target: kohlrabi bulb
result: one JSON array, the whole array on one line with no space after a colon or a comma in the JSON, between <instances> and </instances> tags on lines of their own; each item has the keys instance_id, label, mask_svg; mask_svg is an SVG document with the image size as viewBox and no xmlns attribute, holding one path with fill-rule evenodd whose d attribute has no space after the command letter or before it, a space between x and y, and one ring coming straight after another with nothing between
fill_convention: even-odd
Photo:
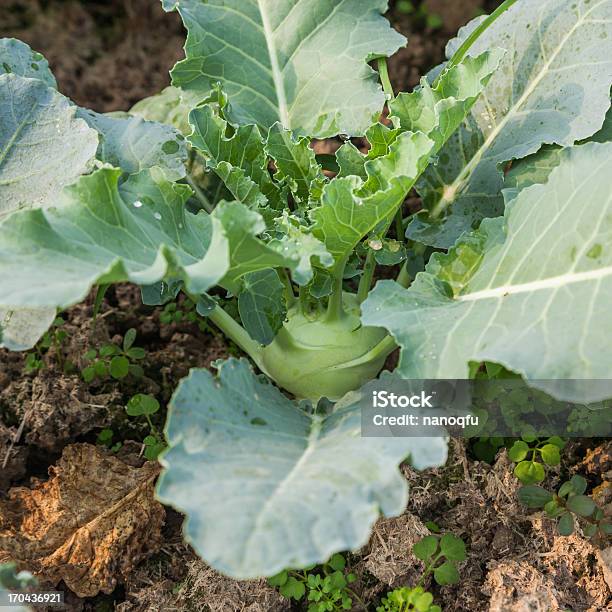
<instances>
[{"instance_id":1,"label":"kohlrabi bulb","mask_svg":"<svg viewBox=\"0 0 612 612\"><path fill-rule=\"evenodd\" d=\"M384 329L362 326L359 317L359 308L356 297L351 294L344 294L345 315L329 321L324 315L313 320L303 315L298 308L290 310L287 321L273 342L262 350L262 360L266 373L282 387L299 398L307 398L315 401L322 397L337 400L349 391L356 389L377 376L394 345Z\"/></svg>"}]
</instances>

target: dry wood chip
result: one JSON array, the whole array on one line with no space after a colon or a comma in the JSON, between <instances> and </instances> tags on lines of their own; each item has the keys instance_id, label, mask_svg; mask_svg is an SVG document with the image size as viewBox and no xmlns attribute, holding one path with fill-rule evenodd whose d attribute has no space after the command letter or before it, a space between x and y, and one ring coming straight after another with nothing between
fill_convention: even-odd
<instances>
[{"instance_id":1,"label":"dry wood chip","mask_svg":"<svg viewBox=\"0 0 612 612\"><path fill-rule=\"evenodd\" d=\"M17 487L10 490L7 500L0 500L0 562L15 561L21 569L28 569L46 581L56 586L61 580L81 598L114 591L118 576L126 577L139 561L159 548L165 512L160 503L155 500L153 486L160 467L154 463L148 463L140 468L134 468L94 446L86 444L75 444L65 448L62 456L55 466L49 468L50 480L33 482L33 488Z\"/></svg>"}]
</instances>

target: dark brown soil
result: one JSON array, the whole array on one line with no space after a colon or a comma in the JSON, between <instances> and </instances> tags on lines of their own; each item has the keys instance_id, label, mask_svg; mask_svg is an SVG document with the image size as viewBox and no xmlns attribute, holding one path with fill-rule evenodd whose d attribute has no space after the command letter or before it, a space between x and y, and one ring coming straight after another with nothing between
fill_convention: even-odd
<instances>
[{"instance_id":1,"label":"dark brown soil","mask_svg":"<svg viewBox=\"0 0 612 612\"><path fill-rule=\"evenodd\" d=\"M446 467L419 473L403 468L412 490L408 509L401 517L379 521L367 546L349 558L350 569L359 576L354 588L372 611L389 588L414 584L423 566L410 552L413 543L428 532L425 523L433 520L444 530L462 537L468 545L468 559L460 565L461 584L445 587L428 584L446 612L545 612L568 609L578 612L611 610L612 552L598 550L579 534L566 538L558 537L551 522L519 506L515 498L518 484L504 450L491 465L472 459L461 442L454 441ZM148 433L146 424L125 417L124 405L134 393L154 394L163 406L153 423L162 428L164 409L176 384L193 367L205 367L235 351L213 329L200 330L196 324L160 324L160 310L141 305L138 288L126 285L109 290L95 324L93 320L93 296L65 314L68 337L59 354L52 348L45 356L42 371L24 374L24 356L0 351L0 496L13 485L27 485L31 477L43 478L70 442L95 442L102 428L111 428L123 445L117 456L131 463L142 450L141 440ZM182 56L183 32L178 16L164 14L156 0L116 0L81 2L70 0L0 0L0 36L20 37L48 57L62 91L80 104L101 111L125 109L168 84L168 69ZM68 609L131 612L167 610L226 612L263 612L295 609L264 581L235 582L217 574L198 559L181 538L181 516L168 508L161 550L140 565L109 595L84 600L68 593ZM397 91L417 85L419 77L442 60L445 43L461 24L498 3L481 0L425 0L429 11L442 17L442 24L428 26L423 18L398 12L393 1L390 19L411 41L390 63L392 81ZM147 349L143 378L85 383L79 372L87 349L121 339L129 328L137 329L136 345ZM609 445L574 443L564 455L563 467L549 473L551 486L575 472L585 475L598 502L612 515L612 469ZM58 365L73 361L73 371L64 374Z\"/></svg>"}]
</instances>

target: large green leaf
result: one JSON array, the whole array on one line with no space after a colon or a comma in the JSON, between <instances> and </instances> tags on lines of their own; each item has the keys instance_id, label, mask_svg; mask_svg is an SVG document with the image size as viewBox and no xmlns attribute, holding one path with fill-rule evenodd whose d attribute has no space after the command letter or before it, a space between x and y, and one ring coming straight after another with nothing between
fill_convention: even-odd
<instances>
[{"instance_id":1,"label":"large green leaf","mask_svg":"<svg viewBox=\"0 0 612 612\"><path fill-rule=\"evenodd\" d=\"M170 183L147 172L131 177L127 183L119 186L120 170L104 169L81 179L58 197L57 207L20 212L10 216L0 226L0 271L3 281L0 291L0 307L66 307L83 299L93 284L126 281L147 285L168 277L184 279L187 288L195 293L202 293L219 281L229 268L229 252L228 241L219 221L205 214L193 215L187 212L184 205L191 192L188 187Z\"/></svg>"},{"instance_id":2,"label":"large green leaf","mask_svg":"<svg viewBox=\"0 0 612 612\"><path fill-rule=\"evenodd\" d=\"M357 176L350 176L334 180L327 184L323 191L321 206L312 211L314 235L325 243L326 247L338 263L342 262L346 259L361 240L381 222L393 216L417 178L426 166L434 144L429 138L422 133L407 132L400 135L391 146L388 155L365 162L365 168L368 178L365 182Z\"/></svg>"},{"instance_id":3,"label":"large green leaf","mask_svg":"<svg viewBox=\"0 0 612 612\"><path fill-rule=\"evenodd\" d=\"M397 469L398 464L409 456L418 469L444 463L446 455L446 441L442 438L391 437L387 438L361 437L360 393L348 394L328 416L311 414L307 405L290 401L277 388L255 376L247 362L230 359L221 365L218 380L206 370L194 370L179 386L172 400L166 430L169 449L160 460L165 468L158 485L158 497L187 515L184 531L186 538L199 554L216 569L236 578L252 578L272 575L287 567L301 567L325 561L335 552L360 547L366 543L372 525L381 512L386 516L398 515L404 510L407 499L407 484Z\"/></svg>"},{"instance_id":4,"label":"large green leaf","mask_svg":"<svg viewBox=\"0 0 612 612\"><path fill-rule=\"evenodd\" d=\"M69 100L41 81L10 74L2 74L0 78L0 218L18 209L45 206L52 203L63 187L71 183L88 170L95 155L98 144L98 135L82 120L75 118L76 108L72 106Z\"/></svg>"},{"instance_id":5,"label":"large green leaf","mask_svg":"<svg viewBox=\"0 0 612 612\"><path fill-rule=\"evenodd\" d=\"M612 296L612 202L609 178L612 171L612 144L590 143L566 149L546 182L523 189L508 205L505 217L483 222L480 229L462 239L448 255L434 255L425 272L418 275L413 285L407 291L390 281L380 282L363 306L363 323L388 328L402 348L399 370L405 378L467 378L469 361L500 363L562 399L590 402L600 400L601 387L585 379L609 380L612 376L612 318L609 313Z\"/></svg>"},{"instance_id":6,"label":"large green leaf","mask_svg":"<svg viewBox=\"0 0 612 612\"><path fill-rule=\"evenodd\" d=\"M39 339L50 327L56 317L56 308L31 309L25 308L14 311L0 308L0 346L15 351L21 351L28 350L35 346Z\"/></svg>"},{"instance_id":7,"label":"large green leaf","mask_svg":"<svg viewBox=\"0 0 612 612\"><path fill-rule=\"evenodd\" d=\"M428 212L418 216L408 229L408 236L427 244L448 248L462 232L474 228L483 217L500 215L503 210L503 199L500 192L503 184L503 163L513 159L519 159L535 152L545 143L567 146L590 136L600 128L610 103L609 91L612 80L612 36L609 29L612 16L612 0L545 0L535 3L530 0L519 0L476 40L469 52L473 57L492 47L501 47L507 50L500 68L490 80L483 95L475 104L467 120L441 151L438 164L427 171L417 186ZM477 20L460 32L459 39L450 43L446 54L450 57L476 25Z\"/></svg>"},{"instance_id":8,"label":"large green leaf","mask_svg":"<svg viewBox=\"0 0 612 612\"><path fill-rule=\"evenodd\" d=\"M384 96L374 71L365 63L376 57L392 55L406 40L391 28L381 14L387 10L387 0L208 0L166 0L163 6L168 10L178 9L188 31L185 60L178 63L172 71L173 84L187 90L198 91L201 100L207 97L218 81L232 101L227 113L231 122L239 124L258 124L264 131L277 122L296 133L322 138L341 133L352 135L363 134L384 106Z\"/></svg>"},{"instance_id":9,"label":"large green leaf","mask_svg":"<svg viewBox=\"0 0 612 612\"><path fill-rule=\"evenodd\" d=\"M56 88L57 84L47 61L41 54L34 51L25 43L19 40L11 38L4 38L0 40L0 74L11 74L40 80L52 88Z\"/></svg>"},{"instance_id":10,"label":"large green leaf","mask_svg":"<svg viewBox=\"0 0 612 612\"><path fill-rule=\"evenodd\" d=\"M155 122L145 121L139 117L131 117L119 118L101 114L85 109L79 109L76 114L100 134L100 140L96 156L99 160L117 167L130 174L136 174L142 171L156 166L160 168L169 180L179 180L185 176L185 163L187 159L187 150L184 136L170 126Z\"/></svg>"}]
</instances>

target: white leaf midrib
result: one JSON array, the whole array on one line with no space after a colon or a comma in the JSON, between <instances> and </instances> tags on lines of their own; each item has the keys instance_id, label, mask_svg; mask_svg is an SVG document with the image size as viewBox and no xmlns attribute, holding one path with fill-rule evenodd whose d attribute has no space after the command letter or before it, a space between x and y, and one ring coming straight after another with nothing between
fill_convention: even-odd
<instances>
[{"instance_id":1,"label":"white leaf midrib","mask_svg":"<svg viewBox=\"0 0 612 612\"><path fill-rule=\"evenodd\" d=\"M549 289L556 290L569 285L592 281L597 281L612 275L612 265L594 270L579 272L574 272L519 284L505 285L457 296L455 300L464 302L481 300L504 297L517 294L526 293Z\"/></svg>"},{"instance_id":2,"label":"white leaf midrib","mask_svg":"<svg viewBox=\"0 0 612 612\"><path fill-rule=\"evenodd\" d=\"M291 129L291 125L283 76L278 57L278 53L274 37L274 33L270 23L269 17L264 4L266 0L257 0L258 7L260 12L264 34L270 58L271 71L278 102L279 119L282 125L287 129Z\"/></svg>"}]
</instances>

